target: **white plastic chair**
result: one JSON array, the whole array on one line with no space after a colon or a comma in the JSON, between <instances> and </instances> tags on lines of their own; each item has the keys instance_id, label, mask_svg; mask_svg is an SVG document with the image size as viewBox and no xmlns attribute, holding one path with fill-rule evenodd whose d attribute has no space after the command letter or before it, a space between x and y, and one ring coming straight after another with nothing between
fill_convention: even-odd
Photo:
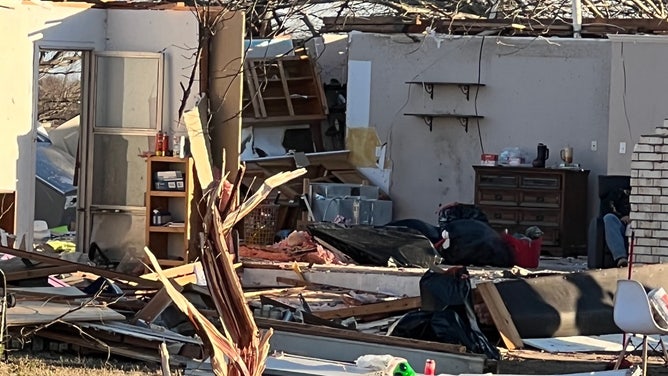
<instances>
[{"instance_id":1,"label":"white plastic chair","mask_svg":"<svg viewBox=\"0 0 668 376\"><path fill-rule=\"evenodd\" d=\"M648 335L668 335L668 329L664 329L658 326L654 319L647 293L642 284L634 280L618 280L616 293L614 299L614 322L624 333L631 334L638 334L643 336L643 344L642 359L643 375L647 375L647 357ZM627 347L632 337L627 334L622 348L614 368L618 369L625 355ZM659 342L662 347L664 358L668 362L668 354L662 339L659 336Z\"/></svg>"}]
</instances>

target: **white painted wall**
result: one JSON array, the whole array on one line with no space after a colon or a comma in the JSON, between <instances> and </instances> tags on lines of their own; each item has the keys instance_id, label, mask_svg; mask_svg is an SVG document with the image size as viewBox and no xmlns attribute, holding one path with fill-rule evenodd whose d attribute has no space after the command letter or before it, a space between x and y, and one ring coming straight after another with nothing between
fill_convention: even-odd
<instances>
[{"instance_id":1,"label":"white painted wall","mask_svg":"<svg viewBox=\"0 0 668 376\"><path fill-rule=\"evenodd\" d=\"M589 183L590 212L594 213L596 176L607 172L610 74L610 40L510 38L485 37L480 66L480 81L487 86L481 88L476 102L473 91L468 102L457 87L436 87L433 101L419 85L409 86L404 81L417 80L456 81L477 81L482 37L452 37L436 41L430 38L416 42L403 35L382 35L351 33L349 49L349 88L348 115L365 116L364 101L350 99L365 92L365 88L357 88L354 93L350 91L351 83L363 80L350 78L365 61L371 64L369 115L369 127L375 127L381 142L389 145L388 151L392 169L389 181L389 193L395 204L395 218L416 218L435 223L437 205L454 201L473 202L474 186L473 164L479 163L481 150L476 122L472 121L467 134L455 119L436 119L431 133L421 118L404 116L403 113L426 109L443 112L474 113L477 104L478 113L486 117L480 121L480 134L485 152L499 153L504 147L517 146L526 151L530 162L536 156L536 145L540 142L546 143L552 152L547 165L559 163L559 150L568 144L574 148L575 161L591 171ZM596 152L590 151L590 144L595 139L599 145Z\"/></svg>"},{"instance_id":2,"label":"white painted wall","mask_svg":"<svg viewBox=\"0 0 668 376\"><path fill-rule=\"evenodd\" d=\"M32 115L36 106L35 53L39 46L84 49L103 49L105 40L106 11L73 6L63 7L48 2L41 6L22 4L18 2L7 8L0 7L0 34L2 38L2 59L0 59L0 82L4 83L0 95L0 127L3 131L3 136L0 140L0 158L4 165L3 172L0 176L0 189L8 189L17 191L16 233L26 233L30 230L34 209L34 183L35 169L33 137L33 125L37 118Z\"/></svg>"},{"instance_id":3,"label":"white painted wall","mask_svg":"<svg viewBox=\"0 0 668 376\"><path fill-rule=\"evenodd\" d=\"M610 35L612 49L610 79L610 123L608 157L608 174L630 175L630 164L633 148L641 135L653 134L655 127L663 125L663 120L668 118L668 67L665 63L668 59L668 38L661 36L623 35ZM619 142L626 142L626 154L619 153Z\"/></svg>"},{"instance_id":4,"label":"white painted wall","mask_svg":"<svg viewBox=\"0 0 668 376\"><path fill-rule=\"evenodd\" d=\"M186 87L194 62L194 55L197 46L198 24L196 17L190 10L129 10L109 9L108 13L106 50L113 51L163 52L165 56L164 75L165 75L163 105L163 129L169 129L172 134L186 134L184 127L178 125L178 109L181 103L182 93L180 82ZM186 111L194 105L193 95L199 92L199 87L196 81L192 94L187 102ZM197 73L195 79L200 78Z\"/></svg>"},{"instance_id":5,"label":"white painted wall","mask_svg":"<svg viewBox=\"0 0 668 376\"><path fill-rule=\"evenodd\" d=\"M157 52L162 51L166 52L164 121L171 125L176 124L176 115L181 96L179 82L186 82L187 70L193 64L188 58L197 42L197 22L191 11L117 10L90 9L88 5L69 4L65 6L55 3L44 2L43 5L24 4L12 1L0 8L0 32L3 44L0 62L0 82L4 83L0 94L0 128L4 131L0 143L0 158L6 166L0 177L0 189L17 190L17 233L27 233L31 227L34 208L34 171L35 167L33 137L34 111L37 93L34 72L36 52L40 46L51 48L88 49L97 51L116 50ZM193 93L197 93L199 89L196 82Z\"/></svg>"}]
</instances>

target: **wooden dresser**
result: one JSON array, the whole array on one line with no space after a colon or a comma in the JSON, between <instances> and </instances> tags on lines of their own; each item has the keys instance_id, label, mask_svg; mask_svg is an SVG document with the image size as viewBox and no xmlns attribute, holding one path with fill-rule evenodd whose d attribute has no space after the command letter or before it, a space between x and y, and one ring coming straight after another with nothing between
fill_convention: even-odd
<instances>
[{"instance_id":1,"label":"wooden dresser","mask_svg":"<svg viewBox=\"0 0 668 376\"><path fill-rule=\"evenodd\" d=\"M587 230L587 194L588 170L495 166L473 166L475 173L475 204L485 212L492 227L501 231L507 229L511 233L519 232L524 233L527 227L535 225L543 231L543 253L555 256L573 256L586 254Z\"/></svg>"}]
</instances>

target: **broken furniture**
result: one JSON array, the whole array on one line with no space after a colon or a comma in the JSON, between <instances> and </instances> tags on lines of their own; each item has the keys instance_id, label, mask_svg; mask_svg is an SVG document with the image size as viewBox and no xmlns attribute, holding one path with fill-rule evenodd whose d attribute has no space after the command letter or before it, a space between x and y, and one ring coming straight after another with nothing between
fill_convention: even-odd
<instances>
[{"instance_id":1,"label":"broken furniture","mask_svg":"<svg viewBox=\"0 0 668 376\"><path fill-rule=\"evenodd\" d=\"M668 329L661 328L655 321L647 293L640 282L633 280L618 280L614 301L614 322L626 335L622 348L614 368L618 369L626 352L626 348L631 340L631 334L639 334L643 336L642 348L642 359L643 375L647 375L647 367L648 335L668 335ZM659 336L659 342L663 351L664 361L668 362L668 356L663 340Z\"/></svg>"},{"instance_id":2,"label":"broken furniture","mask_svg":"<svg viewBox=\"0 0 668 376\"><path fill-rule=\"evenodd\" d=\"M164 156L152 156L147 158L146 217L146 244L157 256L161 265L165 267L181 265L189 261L190 254L190 222L191 206L193 199L193 174L194 170L192 157L183 158ZM171 219L164 218L167 212Z\"/></svg>"},{"instance_id":3,"label":"broken furniture","mask_svg":"<svg viewBox=\"0 0 668 376\"><path fill-rule=\"evenodd\" d=\"M588 170L495 166L473 166L475 173L475 203L487 216L491 226L500 231L508 230L509 233L524 232L529 226L537 226L543 231L542 250L553 256L563 257L584 254L587 242L587 188Z\"/></svg>"},{"instance_id":4,"label":"broken furniture","mask_svg":"<svg viewBox=\"0 0 668 376\"><path fill-rule=\"evenodd\" d=\"M630 184L630 176L618 175L598 175L598 196L600 200L599 211L597 217L593 219L589 225L587 249L587 258L589 269L616 267L611 253L605 241L605 232L603 220L603 214L609 211L603 207L609 203L604 202L604 198L612 191L618 189L631 189Z\"/></svg>"},{"instance_id":5,"label":"broken furniture","mask_svg":"<svg viewBox=\"0 0 668 376\"><path fill-rule=\"evenodd\" d=\"M327 116L327 110L323 87L310 59L303 57L287 56L278 58L264 59L252 58L246 59L244 66L244 85L242 123L244 127L251 126L258 127L265 126L310 125L311 135L316 151L324 151L321 128L321 123Z\"/></svg>"}]
</instances>

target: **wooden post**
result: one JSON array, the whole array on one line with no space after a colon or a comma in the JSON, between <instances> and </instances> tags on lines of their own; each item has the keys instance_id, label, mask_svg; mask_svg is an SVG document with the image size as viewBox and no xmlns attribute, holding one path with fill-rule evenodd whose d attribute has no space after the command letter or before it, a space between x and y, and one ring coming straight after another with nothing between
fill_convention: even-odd
<instances>
[{"instance_id":1,"label":"wooden post","mask_svg":"<svg viewBox=\"0 0 668 376\"><path fill-rule=\"evenodd\" d=\"M523 342L501 297L493 282L484 282L475 287L480 293L489 311L495 325L500 334L502 339L508 350L515 350L523 347Z\"/></svg>"}]
</instances>

